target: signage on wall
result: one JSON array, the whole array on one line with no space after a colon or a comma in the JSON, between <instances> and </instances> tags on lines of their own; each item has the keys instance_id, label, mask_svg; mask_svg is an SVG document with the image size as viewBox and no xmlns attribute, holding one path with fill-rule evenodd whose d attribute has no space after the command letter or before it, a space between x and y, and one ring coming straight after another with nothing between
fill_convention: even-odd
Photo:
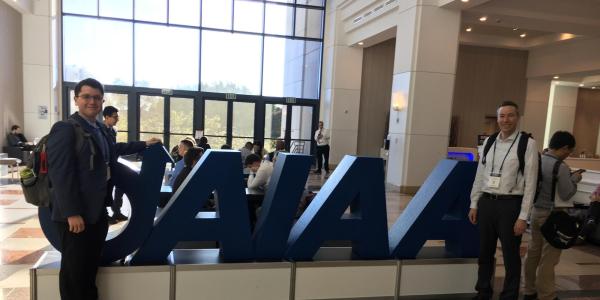
<instances>
[{"instance_id":1,"label":"signage on wall","mask_svg":"<svg viewBox=\"0 0 600 300\"><path fill-rule=\"evenodd\" d=\"M161 89L161 94L166 95L173 95L173 90L171 89Z\"/></svg>"},{"instance_id":2,"label":"signage on wall","mask_svg":"<svg viewBox=\"0 0 600 300\"><path fill-rule=\"evenodd\" d=\"M38 105L38 118L41 119L47 119L48 117L48 106L44 105L40 105L39 107Z\"/></svg>"},{"instance_id":3,"label":"signage on wall","mask_svg":"<svg viewBox=\"0 0 600 300\"><path fill-rule=\"evenodd\" d=\"M295 104L296 102L296 98L294 97L286 97L285 100L286 103L289 104Z\"/></svg>"},{"instance_id":4,"label":"signage on wall","mask_svg":"<svg viewBox=\"0 0 600 300\"><path fill-rule=\"evenodd\" d=\"M234 93L226 93L225 96L226 99L229 100L235 100L236 98L236 94Z\"/></svg>"},{"instance_id":5,"label":"signage on wall","mask_svg":"<svg viewBox=\"0 0 600 300\"><path fill-rule=\"evenodd\" d=\"M120 234L106 242L102 260L107 263L122 259L133 253L130 261L131 265L164 264L171 251L179 241L219 241L222 261L287 260L296 261L311 260L325 240L351 240L354 256L359 259L415 258L427 240L443 239L449 257L478 257L478 237L476 229L467 219L470 201L469 196L476 169L476 163L445 160L440 162L388 232L383 161L379 158L345 156L305 211L296 222L295 218L312 162L312 156L282 152L275 163L274 169L254 231L251 228L239 151L208 150L195 166L179 189L173 193L169 203L155 219L156 207L159 201L165 166L171 159L164 147L157 145L148 148L144 153L141 171L135 171L119 163L112 174L117 186L123 189L130 200L133 216ZM39 208L39 218L44 233L54 247L60 250L60 244L52 222L48 208ZM197 195L210 195L214 190L219 197L218 212L203 212L202 208L208 199ZM345 213L350 206L350 214Z\"/></svg>"}]
</instances>

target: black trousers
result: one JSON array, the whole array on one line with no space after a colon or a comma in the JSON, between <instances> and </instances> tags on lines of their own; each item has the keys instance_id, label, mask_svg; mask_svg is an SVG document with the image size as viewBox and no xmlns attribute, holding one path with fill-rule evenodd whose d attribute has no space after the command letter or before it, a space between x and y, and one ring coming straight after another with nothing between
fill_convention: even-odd
<instances>
[{"instance_id":1,"label":"black trousers","mask_svg":"<svg viewBox=\"0 0 600 300\"><path fill-rule=\"evenodd\" d=\"M522 236L514 236L514 225L520 213L522 198L502 199L492 199L484 194L478 202L477 218L478 222L480 241L480 252L478 262L479 268L476 289L481 297L491 299L493 292L493 276L495 268L495 256L497 244L497 240L500 239L504 260L506 275L504 282L503 290L500 295L500 299L518 299L519 292L521 268L520 247Z\"/></svg>"},{"instance_id":2,"label":"black trousers","mask_svg":"<svg viewBox=\"0 0 600 300\"><path fill-rule=\"evenodd\" d=\"M323 167L328 173L329 171L329 156L330 146L328 145L325 145L321 146L317 146L316 148L317 164L317 171L321 171ZM324 157L324 161L323 163L323 159Z\"/></svg>"},{"instance_id":3,"label":"black trousers","mask_svg":"<svg viewBox=\"0 0 600 300\"><path fill-rule=\"evenodd\" d=\"M85 224L85 230L77 234L69 231L68 223L64 222L54 222L58 231L61 242L62 253L60 273L59 274L59 287L62 300L94 300L98 299L98 293L96 285L96 274L101 260L101 255L108 229L108 224L106 214L95 224Z\"/></svg>"},{"instance_id":4,"label":"black trousers","mask_svg":"<svg viewBox=\"0 0 600 300\"><path fill-rule=\"evenodd\" d=\"M112 203L111 208L114 214L119 214L121 213L121 209L123 202L123 198L124 192L121 188L115 187L114 192L114 198Z\"/></svg>"}]
</instances>

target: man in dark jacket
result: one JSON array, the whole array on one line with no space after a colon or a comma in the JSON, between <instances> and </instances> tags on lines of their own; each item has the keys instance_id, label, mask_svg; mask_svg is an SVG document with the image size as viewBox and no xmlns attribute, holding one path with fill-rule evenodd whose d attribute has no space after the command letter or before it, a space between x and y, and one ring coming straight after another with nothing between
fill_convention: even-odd
<instances>
[{"instance_id":1,"label":"man in dark jacket","mask_svg":"<svg viewBox=\"0 0 600 300\"><path fill-rule=\"evenodd\" d=\"M113 214L109 219L109 224L115 224L119 222L128 220L128 217L122 214L121 210L123 199L124 191L118 187L115 187L113 182L109 182L108 193L109 198L112 198L111 207ZM116 144L117 138L117 132L115 127L119 120L119 111L116 107L112 106L105 106L102 113L104 120L104 124L107 128L108 135L112 140L112 142ZM114 188L114 197L112 197L113 186Z\"/></svg>"},{"instance_id":2,"label":"man in dark jacket","mask_svg":"<svg viewBox=\"0 0 600 300\"><path fill-rule=\"evenodd\" d=\"M98 293L95 283L96 275L108 227L106 209L108 197L107 183L110 178L110 168L115 166L118 156L142 151L148 145L160 142L157 138L144 142L116 143L110 138L104 125L95 119L101 110L104 97L103 85L95 79L86 79L76 84L74 101L79 110L69 117L68 121L54 123L48 138L47 149L49 177L52 184L51 206L52 214L61 242L62 259L59 277L61 299L98 299Z\"/></svg>"}]
</instances>

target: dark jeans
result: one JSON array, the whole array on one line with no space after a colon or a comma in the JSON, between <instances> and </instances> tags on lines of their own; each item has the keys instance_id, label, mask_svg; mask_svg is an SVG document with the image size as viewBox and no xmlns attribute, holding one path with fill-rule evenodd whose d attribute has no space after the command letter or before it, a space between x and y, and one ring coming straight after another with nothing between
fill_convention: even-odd
<instances>
[{"instance_id":1,"label":"dark jeans","mask_svg":"<svg viewBox=\"0 0 600 300\"><path fill-rule=\"evenodd\" d=\"M85 230L80 233L73 233L69 231L68 223L62 222L54 222L58 231L61 242L62 253L61 266L59 276L59 287L62 300L94 300L98 299L98 293L96 285L96 275L100 261L101 255L108 229L107 218L105 214L96 224L85 224Z\"/></svg>"},{"instance_id":2,"label":"dark jeans","mask_svg":"<svg viewBox=\"0 0 600 300\"><path fill-rule=\"evenodd\" d=\"M497 244L497 240L500 239L504 260L506 275L504 282L503 290L500 295L500 299L518 299L519 291L521 269L520 246L522 236L514 236L514 225L520 213L522 198L502 199L491 199L487 196L483 194L478 203L478 213L477 217L480 236L480 252L478 261L479 267L476 289L481 297L491 299L493 292L493 276L495 268L495 256Z\"/></svg>"},{"instance_id":3,"label":"dark jeans","mask_svg":"<svg viewBox=\"0 0 600 300\"><path fill-rule=\"evenodd\" d=\"M329 171L329 155L330 147L329 145L326 145L322 146L317 146L316 148L317 164L317 171L321 171L323 166L328 173ZM324 166L323 163L323 157L324 159Z\"/></svg>"},{"instance_id":4,"label":"dark jeans","mask_svg":"<svg viewBox=\"0 0 600 300\"><path fill-rule=\"evenodd\" d=\"M113 212L113 216L116 214L121 214L121 209L123 202L123 198L124 192L121 188L115 187L114 192L114 198L111 207Z\"/></svg>"}]
</instances>

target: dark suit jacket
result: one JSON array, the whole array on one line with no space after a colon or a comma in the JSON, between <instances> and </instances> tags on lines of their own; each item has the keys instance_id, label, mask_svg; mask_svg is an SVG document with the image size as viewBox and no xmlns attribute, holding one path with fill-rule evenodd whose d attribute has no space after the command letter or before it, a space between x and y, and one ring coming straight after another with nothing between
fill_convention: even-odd
<instances>
[{"instance_id":1,"label":"dark suit jacket","mask_svg":"<svg viewBox=\"0 0 600 300\"><path fill-rule=\"evenodd\" d=\"M47 150L49 176L52 187L51 196L52 220L65 222L69 216L81 215L87 224L95 224L102 215L106 214L107 198L107 168L100 148L101 142L93 132L93 127L77 113L68 117L79 123L85 132L90 133L96 154L93 158L95 167L90 171L90 158L92 151L88 142L84 142L81 149L75 149L76 136L75 127L67 121L61 121L54 124L49 135L47 146ZM115 143L108 133L105 125L100 122L96 122L109 146L109 161L108 165L112 168L116 163L118 156L139 152L145 149L145 142Z\"/></svg>"},{"instance_id":2,"label":"dark suit jacket","mask_svg":"<svg viewBox=\"0 0 600 300\"><path fill-rule=\"evenodd\" d=\"M7 139L10 146L20 146L27 142L27 140L24 136L23 134L16 134L10 133L7 135Z\"/></svg>"}]
</instances>

